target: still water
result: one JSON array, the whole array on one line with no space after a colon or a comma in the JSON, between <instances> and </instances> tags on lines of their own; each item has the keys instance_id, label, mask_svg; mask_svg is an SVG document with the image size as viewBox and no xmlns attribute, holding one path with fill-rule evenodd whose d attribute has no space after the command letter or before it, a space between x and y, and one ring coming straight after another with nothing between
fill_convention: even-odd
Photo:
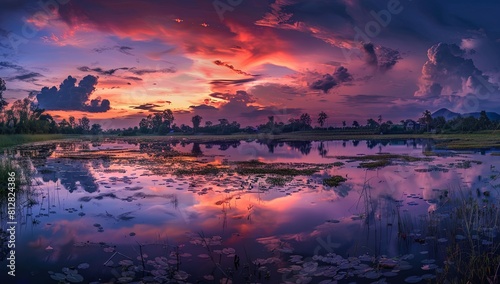
<instances>
[{"instance_id":1,"label":"still water","mask_svg":"<svg viewBox=\"0 0 500 284\"><path fill-rule=\"evenodd\" d=\"M47 143L20 147L3 154L32 172L33 181L28 193L18 196L15 282L7 274L6 243L4 238L0 274L1 283L184 283L393 283L437 281L444 278L448 247L461 242L465 233L454 227L453 232L438 225L450 218L449 209L452 197L472 197L485 206L494 206L497 199L499 159L490 153L438 151L428 157L423 153L433 149L430 141L385 141L266 142L248 141L217 143L186 143L106 141L97 143L88 141ZM268 179L273 173L244 174L234 170L242 160L276 164L283 168L297 169L316 166L316 173L286 178L285 184L272 185ZM383 155L388 153L419 158L415 161L394 158L388 166L371 169L359 167L361 155ZM478 230L475 239L486 247L495 241L497 228L493 225L487 232ZM346 177L346 181L335 188L324 185L323 179L335 175ZM207 166L225 169L214 173L202 174L192 169L202 169ZM1 207L2 229L6 229L6 208Z\"/></svg>"}]
</instances>

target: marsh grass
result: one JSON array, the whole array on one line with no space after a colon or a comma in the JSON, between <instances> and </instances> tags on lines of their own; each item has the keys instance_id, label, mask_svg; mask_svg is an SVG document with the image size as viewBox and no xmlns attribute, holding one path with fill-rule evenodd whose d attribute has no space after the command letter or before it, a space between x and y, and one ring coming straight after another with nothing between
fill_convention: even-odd
<instances>
[{"instance_id":1,"label":"marsh grass","mask_svg":"<svg viewBox=\"0 0 500 284\"><path fill-rule=\"evenodd\" d=\"M442 208L430 214L427 222L423 222L421 229L426 235L447 240L448 245L444 249L443 253L445 260L443 271L437 283L498 283L498 269L500 265L500 244L497 237L500 218L499 206L490 198L475 198L471 192L466 193L460 188L456 190L451 190L442 199Z\"/></svg>"},{"instance_id":2,"label":"marsh grass","mask_svg":"<svg viewBox=\"0 0 500 284\"><path fill-rule=\"evenodd\" d=\"M374 169L391 165L393 161L413 162L424 161L431 161L432 158L425 157L425 158L409 156L409 155L390 154L386 153L379 154L372 155L350 156L341 156L335 157L342 160L355 161L360 161L359 167L361 168Z\"/></svg>"},{"instance_id":3,"label":"marsh grass","mask_svg":"<svg viewBox=\"0 0 500 284\"><path fill-rule=\"evenodd\" d=\"M15 172L15 192L19 192L22 188L24 186L31 184L31 171L26 167L24 167L18 163L13 160L15 159L3 158L0 161L0 202L6 200L8 191L8 182L9 184L8 178L10 177L10 173Z\"/></svg>"},{"instance_id":4,"label":"marsh grass","mask_svg":"<svg viewBox=\"0 0 500 284\"><path fill-rule=\"evenodd\" d=\"M331 187L336 187L340 185L342 183L346 181L347 181L347 179L341 176L337 175L326 178L323 179L323 184L324 184Z\"/></svg>"},{"instance_id":5,"label":"marsh grass","mask_svg":"<svg viewBox=\"0 0 500 284\"><path fill-rule=\"evenodd\" d=\"M205 166L178 169L174 171L174 174L181 175L216 175L221 173L227 170L226 168L223 168L212 165L203 165Z\"/></svg>"},{"instance_id":6,"label":"marsh grass","mask_svg":"<svg viewBox=\"0 0 500 284\"><path fill-rule=\"evenodd\" d=\"M317 166L305 165L296 165L277 163L272 164L264 163L255 160L247 162L237 162L235 170L238 174L243 175L252 175L269 174L281 176L292 176L307 175L311 175L319 171L321 169Z\"/></svg>"}]
</instances>

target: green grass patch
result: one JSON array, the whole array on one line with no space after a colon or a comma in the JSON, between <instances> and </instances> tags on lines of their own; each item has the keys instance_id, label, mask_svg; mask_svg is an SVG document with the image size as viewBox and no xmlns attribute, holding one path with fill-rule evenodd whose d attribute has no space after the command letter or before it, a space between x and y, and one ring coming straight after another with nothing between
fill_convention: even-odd
<instances>
[{"instance_id":1,"label":"green grass patch","mask_svg":"<svg viewBox=\"0 0 500 284\"><path fill-rule=\"evenodd\" d=\"M14 135L0 135L0 148L10 147L23 144L30 143L47 141L54 140L67 139L74 138L74 135L54 134L32 134L34 135L26 134Z\"/></svg>"},{"instance_id":2,"label":"green grass patch","mask_svg":"<svg viewBox=\"0 0 500 284\"><path fill-rule=\"evenodd\" d=\"M323 180L323 184L324 184L331 187L336 187L342 183L346 181L347 181L347 179L341 176L337 175L327 178L324 178Z\"/></svg>"}]
</instances>

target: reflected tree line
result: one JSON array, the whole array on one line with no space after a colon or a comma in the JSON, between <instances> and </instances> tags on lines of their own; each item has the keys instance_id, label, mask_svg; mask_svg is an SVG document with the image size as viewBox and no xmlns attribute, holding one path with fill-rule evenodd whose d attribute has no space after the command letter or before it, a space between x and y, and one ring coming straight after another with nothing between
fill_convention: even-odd
<instances>
[{"instance_id":1,"label":"reflected tree line","mask_svg":"<svg viewBox=\"0 0 500 284\"><path fill-rule=\"evenodd\" d=\"M189 141L155 142L149 142L133 143L139 145L141 152L153 155L159 153L175 152L179 147L183 148L187 148L192 144L190 153L195 156L202 156L203 152L202 145L204 149L216 149L220 151L225 151L232 148L235 149L243 145L241 141L234 140L234 141L193 142ZM313 151L315 146L319 156L324 157L328 156L329 149L327 141L314 142L310 141L283 141L268 139L258 140L253 141L267 147L268 153L274 154L278 148L289 148L304 155L308 155ZM405 139L393 140L346 140L342 141L342 147L349 147L347 146L358 147L362 141L368 149L373 149L378 147L380 151L385 147L389 145L400 145L417 149L420 144L423 152L432 150L434 144L432 140L428 139Z\"/></svg>"}]
</instances>

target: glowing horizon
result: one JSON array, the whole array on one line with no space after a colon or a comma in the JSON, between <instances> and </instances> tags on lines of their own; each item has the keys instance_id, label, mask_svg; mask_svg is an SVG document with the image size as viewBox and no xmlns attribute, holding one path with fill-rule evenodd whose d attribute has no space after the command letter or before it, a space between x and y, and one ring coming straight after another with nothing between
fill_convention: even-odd
<instances>
[{"instance_id":1,"label":"glowing horizon","mask_svg":"<svg viewBox=\"0 0 500 284\"><path fill-rule=\"evenodd\" d=\"M307 112L315 119L321 110L328 114L327 126L340 124L342 120L364 122L379 115L396 122L403 118L416 118L426 109L433 111L445 107L457 112L496 111L500 108L499 90L500 74L500 30L491 25L500 4L494 1L480 1L476 3L437 3L433 1L390 1L365 3L344 0L324 1L250 1L179 2L70 0L40 1L7 1L0 13L0 75L8 84L4 96L9 103L25 97L31 92L42 93L42 88L55 86L59 89L37 100L56 119L87 116L94 122L105 123L105 128L137 126L140 119L157 110L173 109L177 124L190 124L191 116L200 115L206 121L215 121L219 118L238 121L244 126L264 122L271 114L283 121ZM95 90L88 91L83 99L73 99L79 83L88 75L96 78ZM76 79L75 89L62 91L60 86L70 76ZM63 105L60 100L71 97L73 101ZM96 100L96 105L90 108L91 100ZM109 100L109 108L101 103Z\"/></svg>"}]
</instances>

